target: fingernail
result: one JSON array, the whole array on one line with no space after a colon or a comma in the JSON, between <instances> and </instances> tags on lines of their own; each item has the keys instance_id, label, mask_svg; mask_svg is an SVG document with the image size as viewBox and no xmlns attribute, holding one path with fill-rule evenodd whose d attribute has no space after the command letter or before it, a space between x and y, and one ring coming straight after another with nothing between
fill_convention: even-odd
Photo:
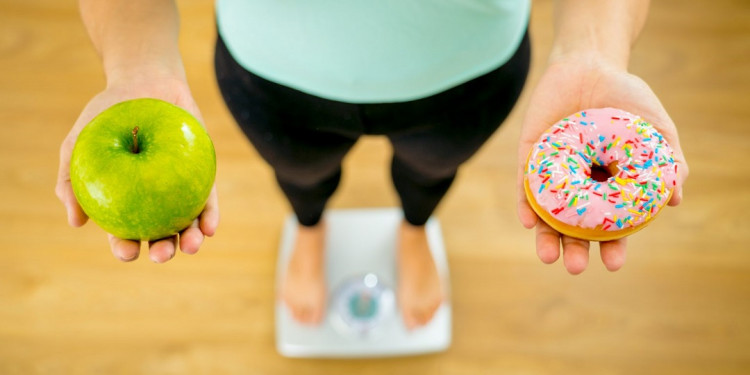
<instances>
[{"instance_id":1,"label":"fingernail","mask_svg":"<svg viewBox=\"0 0 750 375\"><path fill-rule=\"evenodd\" d=\"M129 262L134 260L138 258L138 254L135 254L130 257L125 257L121 256L120 259L121 261L125 262Z\"/></svg>"}]
</instances>

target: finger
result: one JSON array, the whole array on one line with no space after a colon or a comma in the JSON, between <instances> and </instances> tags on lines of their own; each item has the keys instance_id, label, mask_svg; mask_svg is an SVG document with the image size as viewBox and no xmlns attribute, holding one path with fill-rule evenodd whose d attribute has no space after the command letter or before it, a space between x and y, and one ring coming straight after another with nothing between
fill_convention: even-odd
<instances>
[{"instance_id":1,"label":"finger","mask_svg":"<svg viewBox=\"0 0 750 375\"><path fill-rule=\"evenodd\" d=\"M668 204L670 206L677 206L682 202L683 196L683 186L689 175L689 167L679 147L679 141L675 140L677 145L674 149L674 156L676 168L676 172L677 172L674 190Z\"/></svg>"},{"instance_id":2,"label":"finger","mask_svg":"<svg viewBox=\"0 0 750 375\"><path fill-rule=\"evenodd\" d=\"M683 198L683 186L689 174L689 168L686 161L685 162L683 157L682 161L677 160L677 176L676 185L672 195L668 204L670 206L677 206L682 202Z\"/></svg>"},{"instance_id":3,"label":"finger","mask_svg":"<svg viewBox=\"0 0 750 375\"><path fill-rule=\"evenodd\" d=\"M522 224L525 228L530 229L537 225L538 217L530 206L525 196L525 192L518 193L524 196L519 195L519 198L517 204L517 214Z\"/></svg>"},{"instance_id":4,"label":"finger","mask_svg":"<svg viewBox=\"0 0 750 375\"><path fill-rule=\"evenodd\" d=\"M670 206L677 206L682 202L683 198L683 191L682 187L676 187L668 203L666 203Z\"/></svg>"},{"instance_id":5,"label":"finger","mask_svg":"<svg viewBox=\"0 0 750 375\"><path fill-rule=\"evenodd\" d=\"M108 233L108 238L113 255L118 259L124 262L129 262L134 260L138 258L140 251L140 242L130 240L126 240L118 238L113 235Z\"/></svg>"},{"instance_id":6,"label":"finger","mask_svg":"<svg viewBox=\"0 0 750 375\"><path fill-rule=\"evenodd\" d=\"M569 273L575 275L579 274L585 270L588 264L589 256L589 250L590 242L588 241L575 238L563 235L562 237L563 255L564 264Z\"/></svg>"},{"instance_id":7,"label":"finger","mask_svg":"<svg viewBox=\"0 0 750 375\"><path fill-rule=\"evenodd\" d=\"M218 197L216 187L215 183L210 194L203 212L201 213L199 226L202 233L205 235L210 237L214 235L220 219L219 212Z\"/></svg>"},{"instance_id":8,"label":"finger","mask_svg":"<svg viewBox=\"0 0 750 375\"><path fill-rule=\"evenodd\" d=\"M528 147L522 143L519 147L519 163L517 173L517 215L522 224L525 228L530 229L536 225L538 218L536 214L530 206L527 199L524 182L525 178L526 159L526 155L528 152Z\"/></svg>"},{"instance_id":9,"label":"finger","mask_svg":"<svg viewBox=\"0 0 750 375\"><path fill-rule=\"evenodd\" d=\"M75 227L79 227L87 223L88 217L82 209L74 195L70 181L66 180L67 181L59 181L56 187L56 194L65 207L69 225Z\"/></svg>"},{"instance_id":10,"label":"finger","mask_svg":"<svg viewBox=\"0 0 750 375\"><path fill-rule=\"evenodd\" d=\"M177 236L171 236L171 237L149 242L149 255L151 260L156 263L163 263L173 258L175 254L175 252L177 241Z\"/></svg>"},{"instance_id":11,"label":"finger","mask_svg":"<svg viewBox=\"0 0 750 375\"><path fill-rule=\"evenodd\" d=\"M536 248L537 254L541 261L547 264L553 263L560 257L560 234L542 221L539 221L536 226Z\"/></svg>"},{"instance_id":12,"label":"finger","mask_svg":"<svg viewBox=\"0 0 750 375\"><path fill-rule=\"evenodd\" d=\"M66 212L69 225L75 227L79 227L85 224L88 218L78 203L75 197L70 180L70 175L69 171L70 163L70 158L74 144L68 136L62 143L60 151L60 160L58 172L58 177L55 191L58 198L66 208Z\"/></svg>"},{"instance_id":13,"label":"finger","mask_svg":"<svg viewBox=\"0 0 750 375\"><path fill-rule=\"evenodd\" d=\"M180 235L179 241L180 249L183 253L190 254L195 254L199 249L204 239L204 235L201 231L199 227L199 222L197 218L188 228L183 231Z\"/></svg>"},{"instance_id":14,"label":"finger","mask_svg":"<svg viewBox=\"0 0 750 375\"><path fill-rule=\"evenodd\" d=\"M600 254L602 261L607 269L610 271L617 271L624 265L626 257L626 238L622 238L617 240L604 242L600 242Z\"/></svg>"}]
</instances>

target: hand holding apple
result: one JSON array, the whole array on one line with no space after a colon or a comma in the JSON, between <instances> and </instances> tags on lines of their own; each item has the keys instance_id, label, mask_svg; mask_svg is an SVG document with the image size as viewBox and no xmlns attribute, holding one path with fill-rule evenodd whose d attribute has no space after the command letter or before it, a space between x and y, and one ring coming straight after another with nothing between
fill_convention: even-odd
<instances>
[{"instance_id":1,"label":"hand holding apple","mask_svg":"<svg viewBox=\"0 0 750 375\"><path fill-rule=\"evenodd\" d=\"M119 102L142 97L151 97L160 98L186 109L200 120L200 114L183 80L169 79L152 79L146 84L131 80L124 84L113 84L93 98L86 106L61 146L60 153L60 166L56 191L57 195L67 209L69 225L77 227L86 223L88 217L79 204L74 194L70 179L70 163L72 151L79 134L93 118L106 109ZM182 252L192 254L198 251L205 236L212 236L215 232L219 219L218 201L215 186L211 190L202 213L179 234L179 247ZM109 234L109 242L113 254L122 261L131 261L138 258L140 250L140 241L128 240ZM157 263L167 261L173 257L178 246L178 235L159 240L149 241L150 258Z\"/></svg>"},{"instance_id":2,"label":"hand holding apple","mask_svg":"<svg viewBox=\"0 0 750 375\"><path fill-rule=\"evenodd\" d=\"M203 209L214 182L216 167L214 148L208 135L198 120L181 108L158 99L140 98L115 104L94 118L78 136L71 159L71 182L76 198L86 214L105 230L119 238L150 241L169 237L188 227Z\"/></svg>"}]
</instances>

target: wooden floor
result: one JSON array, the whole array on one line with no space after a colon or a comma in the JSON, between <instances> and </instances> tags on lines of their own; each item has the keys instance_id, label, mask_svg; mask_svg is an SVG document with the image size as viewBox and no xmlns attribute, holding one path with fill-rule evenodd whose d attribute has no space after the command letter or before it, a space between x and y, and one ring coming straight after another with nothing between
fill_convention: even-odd
<instances>
[{"instance_id":1,"label":"wooden floor","mask_svg":"<svg viewBox=\"0 0 750 375\"><path fill-rule=\"evenodd\" d=\"M103 232L93 224L77 230L67 226L63 209L54 194L59 144L88 99L103 87L101 67L79 20L74 0L0 0L0 324L0 374L615 374L750 374L750 163L746 162L750 142L750 5L744 0L687 1L654 0L650 19L632 57L632 70L652 85L678 125L691 170L682 207L667 209L649 228L630 238L627 265L618 273L607 273L594 253L590 269L578 277L568 275L560 264L545 266L535 256L532 231L524 230L515 217L515 143L519 133L520 110L516 110L505 125L469 164L439 210L451 268L455 318L453 346L444 354L376 360L290 360L276 354L273 337L274 267L281 224L288 210L267 168L237 130L222 103L212 73L213 10L211 1L179 1L183 22L181 42L191 85L217 147L222 223L216 236L196 256L179 255L166 265L154 265L146 257L127 265L112 258ZM345 180L330 206L337 208L394 206L396 202L387 174L388 145L380 138L362 140L347 160ZM536 1L533 15L534 61L531 84L539 77L551 39L551 1Z\"/></svg>"}]
</instances>

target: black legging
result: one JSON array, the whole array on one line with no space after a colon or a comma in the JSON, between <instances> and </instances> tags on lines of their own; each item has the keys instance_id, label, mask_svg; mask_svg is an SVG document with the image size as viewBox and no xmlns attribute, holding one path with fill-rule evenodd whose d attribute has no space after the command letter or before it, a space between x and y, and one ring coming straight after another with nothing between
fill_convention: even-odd
<instances>
[{"instance_id":1,"label":"black legging","mask_svg":"<svg viewBox=\"0 0 750 375\"><path fill-rule=\"evenodd\" d=\"M302 225L313 226L320 220L327 202L338 186L341 176L341 161L361 135L386 135L392 144L394 153L391 167L393 182L402 204L405 220L414 225L424 225L453 182L459 166L473 155L500 125L510 112L522 90L529 69L530 47L527 34L518 50L508 62L494 71L433 96L411 101L391 103L356 104L334 101L307 94L262 78L244 69L233 59L220 37L217 41L215 63L218 84L227 105L241 129L263 158L273 167L278 182Z\"/></svg>"}]
</instances>

